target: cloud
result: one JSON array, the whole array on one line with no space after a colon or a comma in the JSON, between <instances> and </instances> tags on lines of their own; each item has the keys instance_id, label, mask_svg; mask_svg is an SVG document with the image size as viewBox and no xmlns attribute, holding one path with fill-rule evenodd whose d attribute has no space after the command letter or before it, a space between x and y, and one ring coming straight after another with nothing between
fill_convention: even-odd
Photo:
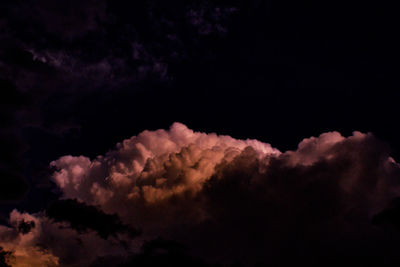
<instances>
[{"instance_id":1,"label":"cloud","mask_svg":"<svg viewBox=\"0 0 400 267\"><path fill-rule=\"evenodd\" d=\"M385 256L388 264L398 262L392 237L399 235L393 232L391 236L371 224L371 218L378 212L386 207L390 200L399 194L399 168L388 155L388 148L369 134L363 134L356 132L352 136L345 138L334 132L324 134L317 138L304 139L296 151L290 151L258 161L252 148L245 150L230 163L220 167L205 186L202 195L204 206L211 220L190 228L191 233L190 242L196 249L216 260L228 260L236 257L246 263L261 263L282 266L288 266L298 261L312 265L325 264L336 266L349 262L354 263L371 263L375 266L382 264Z\"/></svg>"},{"instance_id":2,"label":"cloud","mask_svg":"<svg viewBox=\"0 0 400 267\"><path fill-rule=\"evenodd\" d=\"M177 207L167 203L174 198L180 198L183 203L185 198L192 199L201 191L204 183L211 178L218 164L229 162L248 146L253 147L257 154L257 158L281 153L269 145L255 140L237 140L227 136L218 136L214 134L197 133L189 129L184 124L176 123L171 126L170 130L145 131L138 135L119 143L114 151L110 151L104 156L100 156L93 160L83 156L76 157L64 156L50 164L59 170L54 173L53 179L60 188L66 198L75 198L88 203L101 206L106 212L117 213L128 223L137 224L141 227L148 227L153 224L158 227L164 224L182 223L178 220L199 220L204 215L202 210L195 211L195 207L189 205ZM132 216L132 214L145 214L145 216ZM183 217L183 209L187 209Z\"/></svg>"},{"instance_id":3,"label":"cloud","mask_svg":"<svg viewBox=\"0 0 400 267\"><path fill-rule=\"evenodd\" d=\"M79 217L75 217L72 222L68 220L68 210L60 208L60 213L65 212L64 217L62 222L59 215L56 219L51 218L55 212L50 213L48 218L43 212L34 214L22 213L14 209L10 215L9 226L0 226L0 245L10 256L6 255L6 262L12 266L27 266L31 267L56 266L88 266L99 257L115 257L122 258L126 255L138 250L132 242L135 235L127 231L130 228L125 228L121 229L121 224L116 223L113 216L101 215L100 211L93 218L92 224L86 222L85 218L81 218L81 223L78 222ZM21 224L30 224L31 228L27 231L21 231ZM79 209L86 208L92 216L94 211L89 207L81 206L78 210L77 216L81 214ZM107 223L108 228L97 229L103 224ZM101 218L105 221L96 221ZM96 227L91 227L94 223Z\"/></svg>"},{"instance_id":4,"label":"cloud","mask_svg":"<svg viewBox=\"0 0 400 267\"><path fill-rule=\"evenodd\" d=\"M11 257L5 261L12 266L58 266L59 259L48 251L48 250L36 244L38 236L40 236L43 230L39 219L27 213L20 213L15 210L10 215L10 221L11 227L0 226L0 246L6 250L12 252L12 257ZM32 225L32 228L27 231L21 231L20 225L27 222Z\"/></svg>"},{"instance_id":5,"label":"cloud","mask_svg":"<svg viewBox=\"0 0 400 267\"><path fill-rule=\"evenodd\" d=\"M177 262L204 260L213 263L267 264L285 266L300 262L315 266L322 264L333 266L347 262L355 264L365 263L392 265L400 260L394 244L400 240L400 231L384 225L397 223L398 209L388 207L392 200L400 195L400 167L389 154L389 147L368 133L355 132L347 138L336 132L330 132L302 140L295 151L281 152L270 145L256 140L240 140L227 136L196 132L179 123L174 123L169 130L145 131L121 142L112 150L93 159L83 156L64 156L50 163L54 170L53 179L63 196L48 212L31 215L14 211L10 217L11 227L3 227L0 233L0 246L13 253L18 261L22 252L29 257L44 258L62 266L88 265L101 266L110 262L125 264L151 261L152 252L140 251L141 246L158 237L176 241L191 250L187 253L179 252L183 261L178 261L172 245L165 254L157 254L157 260L172 259ZM125 229L141 229L142 236L131 235Z\"/></svg>"}]
</instances>

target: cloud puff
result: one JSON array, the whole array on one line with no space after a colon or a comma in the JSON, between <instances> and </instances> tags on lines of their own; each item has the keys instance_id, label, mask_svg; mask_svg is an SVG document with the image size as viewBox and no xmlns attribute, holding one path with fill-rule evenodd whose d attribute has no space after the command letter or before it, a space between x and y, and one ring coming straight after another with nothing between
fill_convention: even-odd
<instances>
[{"instance_id":1,"label":"cloud puff","mask_svg":"<svg viewBox=\"0 0 400 267\"><path fill-rule=\"evenodd\" d=\"M106 212L117 213L127 222L140 225L142 227L148 227L154 223L160 226L164 224L179 223L179 220L199 220L204 215L201 210L195 211L193 206L186 207L166 204L174 198L194 198L197 193L202 190L204 183L212 177L218 164L229 162L247 147L251 147L257 152L257 158L261 158L267 155L276 155L281 153L269 145L255 140L237 140L228 136L219 136L215 134L207 134L194 132L181 123L174 123L169 130L145 131L138 135L119 143L115 150L109 152L104 156L100 156L93 160L83 156L76 157L64 156L50 164L58 169L54 174L53 178L64 194L65 198L75 198L94 205L100 205ZM179 215L184 208L188 209L186 216ZM134 214L142 214L145 216L138 216Z\"/></svg>"},{"instance_id":2,"label":"cloud puff","mask_svg":"<svg viewBox=\"0 0 400 267\"><path fill-rule=\"evenodd\" d=\"M64 156L50 163L55 169L53 179L66 199L76 199L80 202L63 200L67 205L68 215L60 208L52 208L59 219L55 220L51 214L22 214L15 211L10 216L11 227L3 227L0 232L0 246L18 256L22 251L30 257L41 253L37 259L44 258L64 266L80 266L95 262L99 267L106 262L123 262L133 254L132 262L150 260L145 255L137 254L143 241L160 237L179 242L190 248L192 256L211 262L231 263L237 261L250 265L258 263L284 266L299 262L307 263L312 266L351 263L394 264L400 260L393 244L400 240L400 231L380 225L396 224L398 209L390 209L390 216L377 217L399 193L400 166L389 156L389 148L370 134L355 132L347 138L335 131L302 140L295 151L281 152L270 145L256 140L238 140L231 137L195 132L180 123L174 123L169 130L145 131L118 144L115 149L93 159L82 156ZM73 217L74 209L78 212L89 210L99 218L104 218L101 223L90 222L89 216L82 222ZM129 227L142 229L142 236L128 235L125 230ZM116 234L95 232L106 228L107 220L112 228L119 229ZM110 215L100 213L117 214L122 222Z\"/></svg>"},{"instance_id":3,"label":"cloud puff","mask_svg":"<svg viewBox=\"0 0 400 267\"><path fill-rule=\"evenodd\" d=\"M386 260L386 264L395 264L399 259L392 243L399 237L397 233L383 231L379 228L372 225L371 220L376 213L385 208L394 197L399 195L399 185L400 177L399 166L389 156L387 146L375 139L372 135L355 132L352 136L345 138L333 131L314 138L303 140L296 151L290 151L259 160L251 148L244 151L228 164L219 166L214 175L204 187L202 194L204 208L208 213L210 220L190 228L191 233L190 242L199 251L215 259L224 260L236 258L248 263L260 262L280 266L289 266L297 262L307 263L312 266L322 264L336 266L346 263L362 264L367 263L378 266Z\"/></svg>"},{"instance_id":4,"label":"cloud puff","mask_svg":"<svg viewBox=\"0 0 400 267\"><path fill-rule=\"evenodd\" d=\"M12 257L9 256L8 263L14 266L58 266L59 261L58 257L54 256L47 250L36 244L38 235L40 235L43 230L39 219L27 213L21 213L15 210L11 212L9 221L11 225L11 227L0 226L0 245L7 251L12 251ZM28 231L22 230L21 232L21 225L28 224L33 226Z\"/></svg>"},{"instance_id":5,"label":"cloud puff","mask_svg":"<svg viewBox=\"0 0 400 267\"><path fill-rule=\"evenodd\" d=\"M133 253L137 248L132 242L134 236L131 232L127 232L125 228L114 230L116 227L122 228L121 224L116 223L113 217L103 214L95 214L92 207L88 207L84 205L78 208L78 215L71 221L67 220L71 215L65 209L66 203L62 203L63 209L59 203L51 209L60 208L55 220L52 216L57 212L53 210L48 217L43 213L31 214L18 212L17 209L11 212L9 220L9 226L0 226L0 246L11 255L6 255L6 262L12 266L27 266L31 267L56 266L88 266L99 257L115 257L122 258L127 254ZM91 225L87 222L87 218L83 218L81 223L78 222L81 209L86 209L89 215L93 216L93 223L102 229L90 229ZM102 227L102 224L108 223L108 226ZM64 211L64 218L59 214ZM107 233L112 231L112 235Z\"/></svg>"}]
</instances>

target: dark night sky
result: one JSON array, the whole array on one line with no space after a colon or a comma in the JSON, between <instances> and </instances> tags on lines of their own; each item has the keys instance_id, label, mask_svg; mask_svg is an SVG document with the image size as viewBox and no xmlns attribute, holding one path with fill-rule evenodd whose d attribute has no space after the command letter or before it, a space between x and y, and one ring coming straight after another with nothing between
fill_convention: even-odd
<instances>
[{"instance_id":1,"label":"dark night sky","mask_svg":"<svg viewBox=\"0 0 400 267\"><path fill-rule=\"evenodd\" d=\"M120 142L145 130L168 129L173 122L181 122L196 131L229 135L238 139L256 139L270 144L281 151L295 150L302 139L336 130L347 137L354 131L371 132L383 150L365 141L378 154L386 150L396 161L400 160L398 113L399 86L398 69L397 13L395 8L383 2L333 1L314 1L206 0L138 1L108 0L68 1L35 0L21 1L5 0L0 2L0 141L0 223L10 227L9 214L13 209L34 213L47 209L67 209L70 218L58 220L79 224L73 220L86 207L95 214L96 208L89 206L64 208L57 200L62 194L50 177L55 170L49 167L50 162L66 155L84 155L92 159L107 152ZM100 232L108 227L122 229L129 227L117 217L109 218L101 209L96 216L109 226L90 224L88 228ZM271 176L314 177L316 170L279 171L282 167L278 162ZM219 227L201 225L198 230L210 233ZM139 265L148 256L145 252L131 261ZM326 169L329 176L343 165ZM363 159L365 164L374 164L372 159ZM212 190L208 199L218 198ZM248 203L262 203L250 197ZM225 192L222 185L215 185L218 190ZM0 249L0 267L4 256ZM225 170L227 177L236 176ZM374 235L371 240L382 240ZM61 266L70 264L61 260ZM321 258L327 256L319 250Z\"/></svg>"}]
</instances>

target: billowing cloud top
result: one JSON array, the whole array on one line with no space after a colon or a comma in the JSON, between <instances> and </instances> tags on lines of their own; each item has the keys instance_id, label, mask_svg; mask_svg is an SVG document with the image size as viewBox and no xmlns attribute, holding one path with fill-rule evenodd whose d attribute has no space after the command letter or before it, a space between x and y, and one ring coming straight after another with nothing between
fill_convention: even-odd
<instances>
[{"instance_id":1,"label":"billowing cloud top","mask_svg":"<svg viewBox=\"0 0 400 267\"><path fill-rule=\"evenodd\" d=\"M242 152L246 147L251 147L260 159L266 156L278 155L281 153L269 145L255 140L237 140L231 137L194 132L181 123L174 123L169 130L145 131L138 135L119 143L115 150L108 152L104 157L100 156L92 161L86 157L80 157L64 156L50 164L60 170L54 173L54 180L67 198L75 198L88 203L101 206L106 212L116 212L126 220L132 223L142 223L143 228L153 222L148 217L153 216L154 223L161 224L163 220L169 219L178 222L175 212L182 207L171 206L167 208L168 214L164 208L160 211L159 206L173 197L192 197L201 190L205 182L209 180L215 172L216 166L222 163L226 164ZM140 209L147 209L144 216L134 216ZM192 214L200 219L201 214ZM168 216L162 216L157 212L161 212Z\"/></svg>"},{"instance_id":2,"label":"billowing cloud top","mask_svg":"<svg viewBox=\"0 0 400 267\"><path fill-rule=\"evenodd\" d=\"M389 155L389 148L370 134L355 132L349 137L343 137L339 132L331 132L303 140L295 151L281 152L270 145L256 140L238 140L231 137L195 132L180 123L174 123L169 130L145 131L118 144L115 149L92 160L84 156L64 156L50 163L56 169L52 177L66 199L77 199L67 209L91 210L92 214L105 213L96 217L111 223L119 229L140 229L143 233L140 237L129 235L127 231L117 230L116 234L100 234L103 226L87 222L81 223L66 216L54 216L58 208L62 214L68 201L49 212L30 215L13 211L10 218L10 226L0 228L0 247L13 253L8 262L20 267L31 257L49 265L82 266L107 258L128 258L136 253L144 241L160 237L175 240L190 247L194 255L212 262L231 262L235 260L250 264L257 263L286 265L295 258L283 256L288 253L295 256L296 260L310 261L315 264L323 263L328 256L333 259L330 263L340 263L351 255L358 261L363 254L372 262L377 262L383 254L394 262L397 256L391 246L379 248L371 244L390 242L385 228L371 224L372 217L386 208L392 199L399 196L400 167ZM63 246L53 240L63 240ZM74 225L89 226L78 229Z\"/></svg>"}]
</instances>

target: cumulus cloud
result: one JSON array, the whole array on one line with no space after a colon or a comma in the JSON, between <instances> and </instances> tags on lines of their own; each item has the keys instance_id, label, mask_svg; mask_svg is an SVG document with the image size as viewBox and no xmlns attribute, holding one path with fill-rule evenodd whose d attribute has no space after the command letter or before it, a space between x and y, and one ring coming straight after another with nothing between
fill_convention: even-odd
<instances>
[{"instance_id":1,"label":"cumulus cloud","mask_svg":"<svg viewBox=\"0 0 400 267\"><path fill-rule=\"evenodd\" d=\"M236 261L251 265L257 263L284 266L297 261L315 265L324 264L333 266L347 262L355 263L394 264L400 260L392 243L400 240L400 233L395 229L380 226L398 222L398 208L385 211L392 200L400 195L400 166L390 156L388 147L369 133L354 132L352 136L346 137L337 132L330 132L302 140L295 151L281 152L270 145L256 140L240 140L227 136L196 132L179 123L174 123L169 130L145 131L120 143L112 150L93 159L83 156L64 156L50 163L55 169L53 180L62 192L62 205L54 206L50 212L31 215L14 211L10 218L11 227L3 227L0 232L0 245L6 251L12 251L18 261L30 256L64 266L82 265L81 255L87 253L84 263L115 262L115 257L127 259L133 252L133 263L150 260L138 252L144 241L160 237L177 241L189 247L193 256L212 262L232 263ZM89 211L97 216L86 216L84 222L72 217L75 211L80 214ZM142 236L128 235L127 226L142 229ZM116 228L117 235L101 231ZM117 221L111 214L117 214L122 222ZM103 222L91 222L89 217ZM61 239L63 244L62 249L58 244Z\"/></svg>"},{"instance_id":2,"label":"cumulus cloud","mask_svg":"<svg viewBox=\"0 0 400 267\"><path fill-rule=\"evenodd\" d=\"M116 212L127 222L145 227L155 224L158 228L165 224L180 223L185 220L200 220L205 215L201 209L197 210L194 206L183 204L194 199L201 190L205 182L212 177L218 164L230 162L247 147L252 147L257 153L258 158L281 153L269 145L255 140L237 140L228 136L218 136L214 134L197 133L189 129L184 124L176 123L171 126L170 130L145 131L138 135L119 143L115 150L109 152L104 156L100 156L93 160L83 156L76 157L70 156L64 156L50 164L58 169L54 174L53 178L64 194L65 198L75 198L88 203L101 206L106 212ZM176 198L181 199L183 205L171 205L167 203Z\"/></svg>"}]
</instances>

